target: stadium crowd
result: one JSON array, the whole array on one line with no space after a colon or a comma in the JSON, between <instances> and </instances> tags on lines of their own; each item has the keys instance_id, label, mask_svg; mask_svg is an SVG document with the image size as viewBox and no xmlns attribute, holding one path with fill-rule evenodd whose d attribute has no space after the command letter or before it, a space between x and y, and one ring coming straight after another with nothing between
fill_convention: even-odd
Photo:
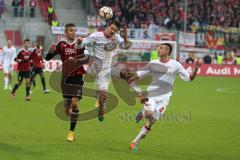
<instances>
[{"instance_id":1,"label":"stadium crowd","mask_svg":"<svg viewBox=\"0 0 240 160\"><path fill-rule=\"evenodd\" d=\"M96 8L100 8L105 5L112 7L114 11L116 18L120 20L124 24L125 24L130 28L143 28L147 26L152 23L160 26L164 26L168 29L172 29L183 30L184 26L184 22L185 14L184 10L185 6L184 4L184 0L94 0ZM193 0L188 0L187 11L187 29L192 30L197 27L207 25L215 25L223 27L240 27L240 1L236 0L203 0L199 1Z\"/></svg>"}]
</instances>

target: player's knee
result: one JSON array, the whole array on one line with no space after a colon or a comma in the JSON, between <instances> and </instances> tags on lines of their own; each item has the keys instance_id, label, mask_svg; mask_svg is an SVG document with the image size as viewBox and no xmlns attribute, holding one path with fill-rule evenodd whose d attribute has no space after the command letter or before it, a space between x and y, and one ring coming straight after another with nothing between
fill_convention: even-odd
<instances>
[{"instance_id":1,"label":"player's knee","mask_svg":"<svg viewBox=\"0 0 240 160\"><path fill-rule=\"evenodd\" d=\"M147 118L154 116L153 115L153 111L145 110L145 114Z\"/></svg>"},{"instance_id":2,"label":"player's knee","mask_svg":"<svg viewBox=\"0 0 240 160\"><path fill-rule=\"evenodd\" d=\"M79 99L77 97L73 97L75 98L72 98L71 102L73 106L77 106Z\"/></svg>"}]
</instances>

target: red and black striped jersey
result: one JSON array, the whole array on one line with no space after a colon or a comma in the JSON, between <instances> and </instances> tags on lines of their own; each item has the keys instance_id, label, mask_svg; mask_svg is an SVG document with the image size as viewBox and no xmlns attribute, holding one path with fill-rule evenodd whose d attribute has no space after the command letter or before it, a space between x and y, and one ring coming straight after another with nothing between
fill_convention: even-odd
<instances>
[{"instance_id":1,"label":"red and black striped jersey","mask_svg":"<svg viewBox=\"0 0 240 160\"><path fill-rule=\"evenodd\" d=\"M31 57L34 69L35 68L43 68L43 61L42 54L42 50L37 48L34 48L31 54Z\"/></svg>"},{"instance_id":2,"label":"red and black striped jersey","mask_svg":"<svg viewBox=\"0 0 240 160\"><path fill-rule=\"evenodd\" d=\"M55 54L61 55L60 56L63 63L63 72L64 70L66 71L72 75L74 76L84 74L85 72L85 71L82 65L76 67L75 65L68 61L70 57L76 58L81 55L84 55L84 52L85 48L83 48L77 49L76 44L76 42L70 43L65 40L66 41L60 41L56 46L56 50Z\"/></svg>"},{"instance_id":3,"label":"red and black striped jersey","mask_svg":"<svg viewBox=\"0 0 240 160\"><path fill-rule=\"evenodd\" d=\"M20 49L18 52L16 60L17 58L18 62L18 65L17 70L20 72L26 71L30 71L31 65L31 54L32 52L28 50L27 52L25 49Z\"/></svg>"}]
</instances>

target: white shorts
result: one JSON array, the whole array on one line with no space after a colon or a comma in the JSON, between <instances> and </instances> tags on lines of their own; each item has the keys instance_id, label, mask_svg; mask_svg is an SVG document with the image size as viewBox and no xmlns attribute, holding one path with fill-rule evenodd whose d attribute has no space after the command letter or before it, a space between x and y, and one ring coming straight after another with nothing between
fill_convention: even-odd
<instances>
[{"instance_id":1,"label":"white shorts","mask_svg":"<svg viewBox=\"0 0 240 160\"><path fill-rule=\"evenodd\" d=\"M145 103L144 107L144 111L151 111L153 114L154 118L158 120L161 116L162 115L165 113L168 103L169 105L170 96L163 96L159 97L150 97L146 103Z\"/></svg>"},{"instance_id":2,"label":"white shorts","mask_svg":"<svg viewBox=\"0 0 240 160\"><path fill-rule=\"evenodd\" d=\"M4 63L3 66L3 72L6 73L12 73L12 65L9 63Z\"/></svg>"},{"instance_id":3,"label":"white shorts","mask_svg":"<svg viewBox=\"0 0 240 160\"><path fill-rule=\"evenodd\" d=\"M117 63L110 66L104 66L103 61L101 59L95 58L94 59L91 65L87 70L87 73L90 74L96 74L96 80L97 90L100 90L107 91L111 80L111 76L118 78L120 78L120 72L125 66L121 64Z\"/></svg>"},{"instance_id":4,"label":"white shorts","mask_svg":"<svg viewBox=\"0 0 240 160\"><path fill-rule=\"evenodd\" d=\"M96 74L96 80L97 90L107 91L110 83L111 77L111 69L110 67L106 68L107 67L103 68L103 63L101 59L95 58L94 59L91 65L87 70L87 73L90 74Z\"/></svg>"}]
</instances>

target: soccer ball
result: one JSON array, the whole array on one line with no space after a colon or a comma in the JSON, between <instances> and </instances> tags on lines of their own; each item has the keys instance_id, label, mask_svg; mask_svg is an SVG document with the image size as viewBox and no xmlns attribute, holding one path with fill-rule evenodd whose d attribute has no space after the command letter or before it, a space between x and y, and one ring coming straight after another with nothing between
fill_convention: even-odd
<instances>
[{"instance_id":1,"label":"soccer ball","mask_svg":"<svg viewBox=\"0 0 240 160\"><path fill-rule=\"evenodd\" d=\"M106 6L102 7L99 11L99 14L100 18L108 20L112 18L113 16L113 11L110 7Z\"/></svg>"}]
</instances>

